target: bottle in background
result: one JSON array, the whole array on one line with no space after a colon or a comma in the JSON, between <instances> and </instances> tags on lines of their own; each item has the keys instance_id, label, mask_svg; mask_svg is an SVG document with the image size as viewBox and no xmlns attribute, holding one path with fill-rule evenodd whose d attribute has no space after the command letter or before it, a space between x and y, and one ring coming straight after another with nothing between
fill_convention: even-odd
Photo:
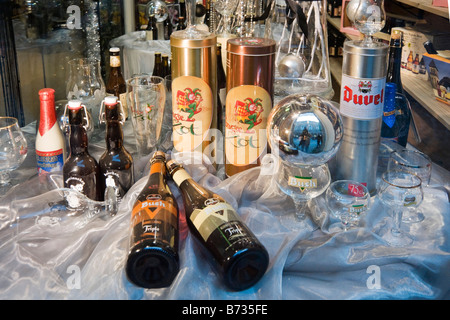
<instances>
[{"instance_id":1,"label":"bottle in background","mask_svg":"<svg viewBox=\"0 0 450 320\"><path fill-rule=\"evenodd\" d=\"M37 168L40 179L48 173L56 171L62 171L64 163L66 159L66 153L65 138L61 130L57 121L55 107L55 90L51 88L44 88L39 91L40 107L40 114L39 127L36 136L35 146L36 150Z\"/></svg>"},{"instance_id":2,"label":"bottle in background","mask_svg":"<svg viewBox=\"0 0 450 320\"><path fill-rule=\"evenodd\" d=\"M224 135L225 131L225 113L226 91L226 77L225 72L222 61L223 61L222 57L222 53L221 43L217 43L217 84L218 82L217 89L218 97L217 104L218 126L219 129Z\"/></svg>"},{"instance_id":3,"label":"bottle in background","mask_svg":"<svg viewBox=\"0 0 450 320\"><path fill-rule=\"evenodd\" d=\"M402 32L398 30L393 30L391 36L387 75L386 77L385 104L383 111L383 119L381 132L381 136L384 140L386 138L396 142L401 146L406 147L411 119L411 111L409 107L409 103L404 93L401 77L401 60L403 43L402 40Z\"/></svg>"},{"instance_id":4,"label":"bottle in background","mask_svg":"<svg viewBox=\"0 0 450 320\"><path fill-rule=\"evenodd\" d=\"M64 187L74 189L92 200L103 201L102 186L102 181L100 173L100 168L96 160L88 153L88 137L85 128L89 126L87 114L85 107L80 101L74 100L70 100L67 106L69 121L69 136L70 154L63 166L63 175ZM77 198L68 198L69 207L76 208L80 205Z\"/></svg>"},{"instance_id":5,"label":"bottle in background","mask_svg":"<svg viewBox=\"0 0 450 320\"><path fill-rule=\"evenodd\" d=\"M110 48L110 72L106 88L106 92L107 96L115 96L119 98L123 108L125 119L128 117L127 103L126 98L126 84L121 71L120 48L116 47L112 47L114 48Z\"/></svg>"},{"instance_id":6,"label":"bottle in background","mask_svg":"<svg viewBox=\"0 0 450 320\"><path fill-rule=\"evenodd\" d=\"M152 75L155 76L163 77L163 67L162 56L161 52L155 52L154 57L154 66Z\"/></svg>"},{"instance_id":7,"label":"bottle in background","mask_svg":"<svg viewBox=\"0 0 450 320\"><path fill-rule=\"evenodd\" d=\"M130 248L126 265L126 273L129 280L139 286L146 288L160 288L170 286L179 270L178 243L178 209L176 201L166 182L165 153L158 151L152 157L149 177L145 186L138 196L132 210L131 227Z\"/></svg>"},{"instance_id":8,"label":"bottle in background","mask_svg":"<svg viewBox=\"0 0 450 320\"><path fill-rule=\"evenodd\" d=\"M158 31L156 23L156 17L155 19L154 15L150 15L149 18L146 31L146 40L150 41L153 40L158 40Z\"/></svg>"},{"instance_id":9,"label":"bottle in background","mask_svg":"<svg viewBox=\"0 0 450 320\"><path fill-rule=\"evenodd\" d=\"M130 189L134 182L133 159L130 153L124 148L124 136L122 126L124 119L123 109L116 96L105 97L103 104L104 109L100 111L101 121L106 121L106 135L105 137L107 150L102 155L99 160L101 176L103 180L102 185L103 189L101 193L105 194L106 188L113 187L119 203L126 192Z\"/></svg>"},{"instance_id":10,"label":"bottle in background","mask_svg":"<svg viewBox=\"0 0 450 320\"><path fill-rule=\"evenodd\" d=\"M193 180L180 164L171 160L167 162L168 170L181 192L184 204L187 224L193 236L197 240L217 269L221 279L229 289L239 291L249 288L258 282L265 273L269 263L269 256L265 248L251 231L242 221L231 205L218 195L204 188Z\"/></svg>"}]
</instances>

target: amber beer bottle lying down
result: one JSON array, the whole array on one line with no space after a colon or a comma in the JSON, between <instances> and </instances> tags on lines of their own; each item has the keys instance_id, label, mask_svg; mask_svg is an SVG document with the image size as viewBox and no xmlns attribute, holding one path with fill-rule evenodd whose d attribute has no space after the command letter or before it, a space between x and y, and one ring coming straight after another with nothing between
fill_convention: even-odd
<instances>
[{"instance_id":1,"label":"amber beer bottle lying down","mask_svg":"<svg viewBox=\"0 0 450 320\"><path fill-rule=\"evenodd\" d=\"M193 180L181 165L171 160L165 165L165 153L157 151L151 160L151 164L149 180L137 198L132 212L130 248L126 268L126 272L130 281L139 286L147 288L158 288L170 286L178 273L180 265L178 253L178 246L179 237L178 226L179 220L177 203L167 184L165 173L166 168L180 190L182 195L188 227L194 237L207 254L205 255L212 263L224 284L232 290L238 291L247 289L259 281L266 272L269 262L269 256L267 251L252 232L243 222L230 204L218 195L204 188Z\"/></svg>"}]
</instances>

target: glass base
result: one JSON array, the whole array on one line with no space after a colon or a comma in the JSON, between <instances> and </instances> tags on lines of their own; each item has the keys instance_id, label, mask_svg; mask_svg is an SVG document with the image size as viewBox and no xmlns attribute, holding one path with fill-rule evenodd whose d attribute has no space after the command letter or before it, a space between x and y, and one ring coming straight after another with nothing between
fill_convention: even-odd
<instances>
[{"instance_id":1,"label":"glass base","mask_svg":"<svg viewBox=\"0 0 450 320\"><path fill-rule=\"evenodd\" d=\"M405 247L411 245L414 241L414 239L407 233L401 230L395 230L391 229L382 237L390 246L397 247Z\"/></svg>"},{"instance_id":2,"label":"glass base","mask_svg":"<svg viewBox=\"0 0 450 320\"><path fill-rule=\"evenodd\" d=\"M9 171L0 171L0 184L1 186L5 186L9 184L11 179Z\"/></svg>"},{"instance_id":3,"label":"glass base","mask_svg":"<svg viewBox=\"0 0 450 320\"><path fill-rule=\"evenodd\" d=\"M406 210L403 214L402 218L402 222L409 223L416 223L420 222L424 220L424 216L423 213L415 211L410 211Z\"/></svg>"}]
</instances>

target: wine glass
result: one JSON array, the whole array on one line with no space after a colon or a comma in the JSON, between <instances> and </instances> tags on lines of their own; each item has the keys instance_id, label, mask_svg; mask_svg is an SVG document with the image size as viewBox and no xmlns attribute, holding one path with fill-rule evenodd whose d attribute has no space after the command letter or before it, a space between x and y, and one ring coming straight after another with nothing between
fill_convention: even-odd
<instances>
[{"instance_id":1,"label":"wine glass","mask_svg":"<svg viewBox=\"0 0 450 320\"><path fill-rule=\"evenodd\" d=\"M101 74L100 61L83 58L79 58L69 61L69 65L70 71L66 89L67 99L70 100L80 100L87 107L87 111L94 120L92 124L98 124L99 114L99 107L106 94L105 84L104 83ZM95 129L93 125L92 127L87 129L88 132Z\"/></svg>"},{"instance_id":2,"label":"wine glass","mask_svg":"<svg viewBox=\"0 0 450 320\"><path fill-rule=\"evenodd\" d=\"M372 36L383 28L385 24L385 19L386 15L384 7L384 0L360 0L359 5L355 11L353 17L355 26L364 36L363 45L368 46L372 46L374 42Z\"/></svg>"},{"instance_id":3,"label":"wine glass","mask_svg":"<svg viewBox=\"0 0 450 320\"><path fill-rule=\"evenodd\" d=\"M196 0L186 0L186 17L187 15L186 24L187 24L185 29L176 31L172 33L171 37L182 39L202 39L207 37L211 35L209 31L197 29L195 21L196 5Z\"/></svg>"},{"instance_id":4,"label":"wine glass","mask_svg":"<svg viewBox=\"0 0 450 320\"><path fill-rule=\"evenodd\" d=\"M292 198L294 202L296 211L295 214L296 219L300 221L305 219L307 214L309 211L309 202L310 200L319 196L328 188L331 180L330 172L327 164L304 166L294 165L287 161L281 160L279 163L279 169L276 175L276 182L281 191Z\"/></svg>"},{"instance_id":5,"label":"wine glass","mask_svg":"<svg viewBox=\"0 0 450 320\"><path fill-rule=\"evenodd\" d=\"M331 183L326 192L326 203L331 212L332 216L339 219L341 222L345 231L353 227L358 226L361 216L368 209L370 201L370 194L366 186L355 181L349 180L338 180Z\"/></svg>"},{"instance_id":6,"label":"wine glass","mask_svg":"<svg viewBox=\"0 0 450 320\"><path fill-rule=\"evenodd\" d=\"M394 151L390 154L387 171L394 170L409 171L414 173L420 177L422 181L422 186L428 186L430 183L432 164L432 162L429 156L419 151L415 150L404 149L402 150ZM424 215L422 212L415 210L406 210L403 215L403 221L413 223L422 221L424 219Z\"/></svg>"},{"instance_id":7,"label":"wine glass","mask_svg":"<svg viewBox=\"0 0 450 320\"><path fill-rule=\"evenodd\" d=\"M18 124L18 119L11 117L0 117L0 186L10 185L11 179L10 173L21 165L25 159L27 154L27 142Z\"/></svg>"},{"instance_id":8,"label":"wine glass","mask_svg":"<svg viewBox=\"0 0 450 320\"><path fill-rule=\"evenodd\" d=\"M231 26L230 22L232 13L235 11L237 6L239 2L239 0L214 0L213 2L214 8L218 13L222 15L223 19L223 30L221 34L224 38L230 37L231 33Z\"/></svg>"},{"instance_id":9,"label":"wine glass","mask_svg":"<svg viewBox=\"0 0 450 320\"><path fill-rule=\"evenodd\" d=\"M403 247L407 246L413 243L413 238L401 228L402 216L406 208L417 208L423 200L422 180L415 174L410 172L394 170L396 171L387 171L382 175L379 187L379 197L382 203L393 211L393 217L394 223L391 229L385 233L382 237L386 241L392 246Z\"/></svg>"}]
</instances>

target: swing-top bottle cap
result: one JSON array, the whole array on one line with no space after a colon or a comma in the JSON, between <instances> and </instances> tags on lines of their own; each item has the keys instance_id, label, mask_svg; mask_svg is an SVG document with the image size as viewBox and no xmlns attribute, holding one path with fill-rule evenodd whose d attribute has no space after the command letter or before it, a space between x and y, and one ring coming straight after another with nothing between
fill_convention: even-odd
<instances>
[{"instance_id":1,"label":"swing-top bottle cap","mask_svg":"<svg viewBox=\"0 0 450 320\"><path fill-rule=\"evenodd\" d=\"M68 108L72 110L77 110L81 108L82 106L82 102L79 100L70 100L68 103Z\"/></svg>"},{"instance_id":2,"label":"swing-top bottle cap","mask_svg":"<svg viewBox=\"0 0 450 320\"><path fill-rule=\"evenodd\" d=\"M104 99L105 104L108 105L113 105L117 104L118 97L114 96L106 96Z\"/></svg>"}]
</instances>

